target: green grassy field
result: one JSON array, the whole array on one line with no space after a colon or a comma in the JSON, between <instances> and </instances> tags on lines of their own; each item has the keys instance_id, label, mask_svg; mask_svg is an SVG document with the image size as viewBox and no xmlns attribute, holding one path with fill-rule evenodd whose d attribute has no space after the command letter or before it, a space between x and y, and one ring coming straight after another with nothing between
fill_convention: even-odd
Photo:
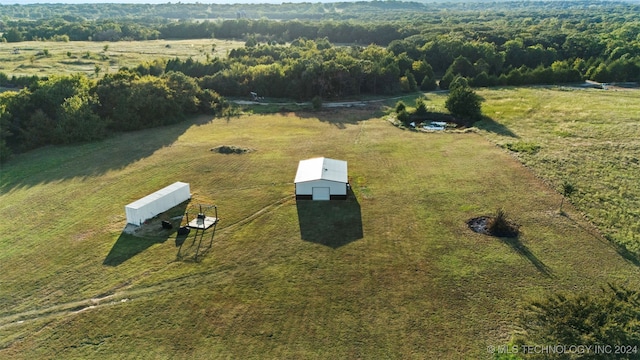
<instances>
[{"instance_id":1,"label":"green grassy field","mask_svg":"<svg viewBox=\"0 0 640 360\"><path fill-rule=\"evenodd\" d=\"M244 46L244 42L210 39L194 39L192 40L166 40L103 42L81 41L65 42L43 41L33 41L14 43L0 43L0 71L10 76L38 75L43 76L54 74L74 74L80 72L95 76L96 66L100 68L99 77L110 72L115 72L122 67L135 67L142 63L162 58L167 59L178 58L182 59L193 58L194 60L205 61L208 55L212 57L225 57L229 50Z\"/></svg>"},{"instance_id":2,"label":"green grassy field","mask_svg":"<svg viewBox=\"0 0 640 360\"><path fill-rule=\"evenodd\" d=\"M495 132L427 134L401 130L363 110L335 110L327 112L247 116L213 120L202 118L169 127L126 134L100 142L72 147L50 147L21 155L1 169L0 198L0 358L18 359L75 358L321 358L491 358L486 346L506 344L517 328L515 319L524 303L554 291L593 291L610 281L637 287L640 269L625 258L570 204L565 205L566 216L557 214L561 195L494 142L515 141L503 134L514 132L520 140L541 143L540 157L549 149L543 135L533 138L536 128L516 119L515 105L521 96L557 96L544 90L487 90L485 111L504 126L484 127ZM157 223L141 237L125 234L124 205L175 181L190 182L193 200L165 217L169 218L200 203L217 204L221 219L211 249L197 261L178 256L192 241L177 247L175 232L162 231ZM295 203L292 184L299 159L324 156L347 160L355 197L345 202ZM523 232L517 240L499 239L473 233L464 222L473 217L491 214L502 206ZM209 151L217 145L235 145L256 150L242 155L225 155ZM443 95L428 95L433 106L441 106ZM592 102L606 101L603 93L592 93ZM582 192L585 184L575 181Z\"/></svg>"},{"instance_id":3,"label":"green grassy field","mask_svg":"<svg viewBox=\"0 0 640 360\"><path fill-rule=\"evenodd\" d=\"M488 123L483 124L490 139L503 146L510 145L521 150L514 153L524 164L549 183L551 187L559 190L563 181L569 181L578 189L572 200L584 215L599 228L608 239L623 246L636 256L640 255L640 190L638 177L640 173L640 90L603 91L599 90L579 90L555 87L550 89L538 88L504 89L478 92L487 100L483 109L486 115L496 120L500 126Z\"/></svg>"}]
</instances>

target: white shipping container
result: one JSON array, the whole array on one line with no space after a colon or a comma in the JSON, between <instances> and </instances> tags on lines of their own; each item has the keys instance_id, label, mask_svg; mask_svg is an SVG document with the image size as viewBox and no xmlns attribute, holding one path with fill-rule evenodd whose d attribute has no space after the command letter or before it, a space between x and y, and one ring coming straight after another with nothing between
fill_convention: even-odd
<instances>
[{"instance_id":1,"label":"white shipping container","mask_svg":"<svg viewBox=\"0 0 640 360\"><path fill-rule=\"evenodd\" d=\"M127 219L127 223L139 226L147 220L191 198L189 183L176 182L168 186L129 204L125 206L125 211Z\"/></svg>"}]
</instances>

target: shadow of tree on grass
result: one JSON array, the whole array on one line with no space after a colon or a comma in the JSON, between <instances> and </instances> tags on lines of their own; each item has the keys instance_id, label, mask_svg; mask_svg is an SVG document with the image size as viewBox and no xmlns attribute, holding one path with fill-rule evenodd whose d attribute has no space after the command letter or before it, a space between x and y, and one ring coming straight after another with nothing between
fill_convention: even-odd
<instances>
[{"instance_id":1,"label":"shadow of tree on grass","mask_svg":"<svg viewBox=\"0 0 640 360\"><path fill-rule=\"evenodd\" d=\"M552 277L553 275L551 269L532 253L528 247L524 245L519 237L500 237L501 242L509 246L513 250L521 256L525 258L533 264L536 269L546 277Z\"/></svg>"},{"instance_id":2,"label":"shadow of tree on grass","mask_svg":"<svg viewBox=\"0 0 640 360\"><path fill-rule=\"evenodd\" d=\"M154 128L117 134L106 139L83 144L60 146L50 146L33 150L17 156L7 163L2 165L0 173L0 192L9 192L14 188L27 187L75 178L84 179L101 175L110 171L124 168L130 164L153 155L159 149L171 145L192 126L198 126L211 121L212 116L199 116L175 124Z\"/></svg>"},{"instance_id":3,"label":"shadow of tree on grass","mask_svg":"<svg viewBox=\"0 0 640 360\"><path fill-rule=\"evenodd\" d=\"M640 266L640 260L639 255L627 249L624 245L616 243L615 243L613 239L608 239L608 240L613 247L614 247L616 251L622 258L636 266Z\"/></svg>"},{"instance_id":4,"label":"shadow of tree on grass","mask_svg":"<svg viewBox=\"0 0 640 360\"><path fill-rule=\"evenodd\" d=\"M336 108L324 108L318 111L296 111L295 115L302 119L316 119L322 122L328 123L339 129L345 129L347 125L351 124L352 125L358 124L359 122L383 116L383 112L377 108L380 105L375 105L375 107L369 106L358 107Z\"/></svg>"},{"instance_id":5,"label":"shadow of tree on grass","mask_svg":"<svg viewBox=\"0 0 640 360\"><path fill-rule=\"evenodd\" d=\"M477 121L473 124L476 128L500 135L515 138L519 138L519 136L517 135L504 125L497 122L491 118L484 115L481 120Z\"/></svg>"},{"instance_id":6,"label":"shadow of tree on grass","mask_svg":"<svg viewBox=\"0 0 640 360\"><path fill-rule=\"evenodd\" d=\"M624 245L616 242L615 239L608 235L601 233L595 226L589 227L584 225L582 222L575 219L566 212L562 211L560 215L566 218L579 227L583 230L589 233L597 239L610 246L626 261L634 265L635 266L640 267L640 255L637 253L630 250Z\"/></svg>"}]
</instances>

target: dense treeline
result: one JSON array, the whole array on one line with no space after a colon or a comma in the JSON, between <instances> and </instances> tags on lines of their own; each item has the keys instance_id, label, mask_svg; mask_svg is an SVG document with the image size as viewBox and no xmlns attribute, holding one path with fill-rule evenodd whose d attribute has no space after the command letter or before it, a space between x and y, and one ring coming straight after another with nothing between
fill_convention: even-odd
<instances>
[{"instance_id":1,"label":"dense treeline","mask_svg":"<svg viewBox=\"0 0 640 360\"><path fill-rule=\"evenodd\" d=\"M220 113L226 106L225 102L216 92L201 89L195 80L179 72L166 72L162 76L142 75L134 71L122 70L117 73L107 75L98 81L90 79L85 75L79 74L71 76L54 76L32 82L30 86L18 91L0 92L0 162L6 161L12 153L24 151L50 144L66 144L96 140L103 138L113 131L128 131L169 124L181 121L187 115L202 113L211 114Z\"/></svg>"},{"instance_id":2,"label":"dense treeline","mask_svg":"<svg viewBox=\"0 0 640 360\"><path fill-rule=\"evenodd\" d=\"M560 19L581 18L597 12L599 17L602 13L627 14L632 18L637 10L637 4L621 1L576 0L568 1L489 2L480 0L474 1L425 2L375 1L312 3L300 3L284 2L280 4L257 3L251 4L225 4L168 2L161 4L88 3L80 4L24 4L0 5L1 20L18 19L31 21L61 17L73 22L86 20L123 19L134 19L138 22L161 19L189 20L194 19L233 19L237 18L283 20L356 20L371 21L408 20L432 24L442 23L455 24L464 24L480 20L485 22L497 19L512 19L517 21L541 16L546 17L556 17Z\"/></svg>"},{"instance_id":3,"label":"dense treeline","mask_svg":"<svg viewBox=\"0 0 640 360\"><path fill-rule=\"evenodd\" d=\"M303 97L318 95L340 96L370 92L378 93L401 88L397 83L408 70L420 86L424 71L429 68L441 79L440 87L446 89L456 75L467 77L472 86L513 85L569 82L589 79L603 82L637 81L640 74L640 21L636 19L640 6L628 3L589 1L555 2L459 4L428 4L387 2L308 4L282 4L282 12L328 13L351 14L355 20L307 20L275 21L264 18L251 20L238 13L239 19L206 21L174 20L159 17L80 20L79 16L101 8L98 4L74 7L41 5L46 9L62 11L85 9L78 14L34 20L4 19L0 24L3 39L10 42L39 39L115 41L172 38L193 38L246 39L247 47L242 56L233 56L233 63L248 67L273 64L286 77L281 81L301 80L297 73L286 71L289 64L284 58L297 55L272 46L300 39L325 39L334 44L340 43L364 46L372 44L384 46L395 56L400 72L385 90L372 85L356 86L353 82L362 84L361 72L373 71L364 63L349 70L350 81L344 79L345 71L339 71L341 79L329 79L322 82L351 82L352 91L325 91L322 85L315 93L303 91ZM258 81L228 73L217 75L215 84L224 81L223 95L237 95L250 88L259 88ZM176 5L133 5L103 4L108 9L127 9L140 17L165 6L172 8ZM183 17L195 8L203 10L202 14L211 14L218 5L184 4ZM230 70L233 66L218 63L202 65L209 70L194 76L215 76L213 71ZM255 51L271 53L256 64L242 57L253 57ZM331 50L354 58L354 62L367 61L352 51ZM335 55L324 52L315 59L323 64ZM282 95L293 94L295 86L289 91L272 87L268 90ZM328 70L318 70L324 75L337 72L327 62ZM381 64L385 78L392 70L387 64ZM418 70L406 65L417 61L423 62Z\"/></svg>"},{"instance_id":4,"label":"dense treeline","mask_svg":"<svg viewBox=\"0 0 640 360\"><path fill-rule=\"evenodd\" d=\"M0 23L0 30L3 34L1 39L10 43L38 40L69 41L121 41L167 39L197 39L208 38L229 39L242 39L255 38L263 42L286 43L301 37L314 39L318 37L328 37L332 42L387 45L391 41L420 33L420 28L402 23L376 22L370 23L325 21L321 22L292 20L286 21L236 19L232 20L204 21L179 21L161 20L141 22L133 20L122 20L70 21L60 18L31 21L32 20L19 20Z\"/></svg>"},{"instance_id":5,"label":"dense treeline","mask_svg":"<svg viewBox=\"0 0 640 360\"><path fill-rule=\"evenodd\" d=\"M110 19L134 19L138 20L163 19L189 20L194 19L227 19L240 18L284 20L329 20L348 20L352 19L375 20L380 14L384 20L389 20L391 15L396 19L403 19L408 14L424 13L429 17L440 12L446 13L452 10L478 11L496 9L505 10L504 6L480 1L476 2L423 3L415 2L380 1L362 1L358 2L306 3L294 3L286 2L279 4L218 4L169 2L162 4L128 4L106 3L64 4L52 4L0 5L1 12L6 19L38 20L61 16L72 21ZM520 9L528 9L540 8L542 1L522 2L512 4L508 7ZM553 9L565 9L578 7L585 1L556 1Z\"/></svg>"},{"instance_id":6,"label":"dense treeline","mask_svg":"<svg viewBox=\"0 0 640 360\"><path fill-rule=\"evenodd\" d=\"M220 5L190 4L138 5L112 4L4 6L0 30L6 42L47 39L61 41L87 40L108 41L174 38L242 38L246 46L230 51L226 58L209 57L203 62L187 59L161 59L107 76L95 83L84 77L38 79L11 77L0 72L0 84L26 87L21 92L0 96L0 148L21 151L46 144L93 140L110 131L128 130L170 123L183 115L210 110L223 102L218 96L247 96L252 90L262 96L299 99L351 97L366 94L390 94L420 90L447 89L457 78L474 87L502 85L549 84L575 82L589 79L601 82L640 81L640 21L635 18L640 6L629 3L589 1L527 2L449 4L428 4L393 2L257 5L253 10L275 7L285 13L305 11L322 20L298 20L276 21L265 18L253 20L237 8L237 19L194 21L192 11L208 5L205 18L215 18L213 8ZM179 9L184 12L158 14L158 9ZM100 9L113 14L113 19L97 15ZM328 20L326 14L341 14Z\"/></svg>"},{"instance_id":7,"label":"dense treeline","mask_svg":"<svg viewBox=\"0 0 640 360\"><path fill-rule=\"evenodd\" d=\"M577 82L587 79L604 82L640 80L640 56L627 52L620 56L591 56L587 46L579 53L574 48L568 58L560 51L540 46L525 46L521 40L509 40L501 47L478 41L463 41L456 37L442 36L430 41L412 44L413 39L394 42L385 48L377 45L361 46L335 46L326 38L314 40L297 39L289 45L256 44L248 40L247 46L230 51L226 59L214 58L205 63L176 59L169 61L165 66L165 71L179 71L198 78L202 87L214 90L225 96L245 96L251 91L270 97L285 97L308 100L314 97L335 98L372 94L390 94L420 90L448 89L450 83L457 77L464 77L472 87L482 87L500 85L555 84ZM156 64L152 68L163 67Z\"/></svg>"},{"instance_id":8,"label":"dense treeline","mask_svg":"<svg viewBox=\"0 0 640 360\"><path fill-rule=\"evenodd\" d=\"M286 21L279 21L279 17L241 15L228 17L218 16L201 22L202 14L214 13L209 7L235 7L239 5L189 4L137 5L129 4L35 5L0 6L4 15L0 23L0 30L8 41L48 39L68 40L142 40L160 38L244 38L252 36L278 42L289 41L302 37L313 39L326 36L331 42L387 45L392 40L399 40L417 34L431 38L439 35L455 33L461 36L502 46L509 39L522 38L525 46L539 45L557 47L562 45L568 35L582 34L599 38L621 27L628 40L637 41L639 23L636 16L640 9L640 5L624 3L591 1L559 2L515 2L472 4L426 4L395 2L370 2L313 4L252 5L251 9L263 6L274 7L274 14L282 14L292 7L300 14L315 12L323 14L318 20L302 16ZM166 6L185 9L187 15L175 17L168 14L144 17L148 10ZM41 7L47 7L49 16L14 17L9 15L14 8L35 10ZM108 14L108 9L122 7L128 11L117 12L112 16L104 16L94 20L92 16L99 8ZM94 9L83 15L63 15L76 7ZM199 14L186 11L195 7L205 7Z\"/></svg>"}]
</instances>

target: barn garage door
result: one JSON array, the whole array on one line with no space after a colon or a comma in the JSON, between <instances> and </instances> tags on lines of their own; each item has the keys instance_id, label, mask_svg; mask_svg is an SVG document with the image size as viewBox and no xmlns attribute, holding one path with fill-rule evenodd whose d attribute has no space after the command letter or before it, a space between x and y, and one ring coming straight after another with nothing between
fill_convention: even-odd
<instances>
[{"instance_id":1,"label":"barn garage door","mask_svg":"<svg viewBox=\"0 0 640 360\"><path fill-rule=\"evenodd\" d=\"M315 200L330 200L330 188L320 187L313 187L312 190L312 199Z\"/></svg>"}]
</instances>

